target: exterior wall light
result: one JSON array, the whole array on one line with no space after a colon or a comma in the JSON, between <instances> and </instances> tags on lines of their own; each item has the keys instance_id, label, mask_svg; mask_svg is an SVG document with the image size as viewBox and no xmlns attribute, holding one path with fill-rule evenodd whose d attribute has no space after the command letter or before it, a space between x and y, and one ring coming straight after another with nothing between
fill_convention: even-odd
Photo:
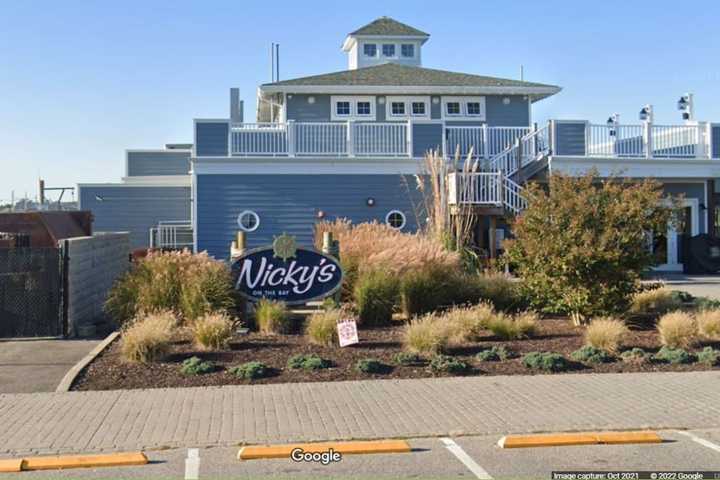
<instances>
[{"instance_id":1,"label":"exterior wall light","mask_svg":"<svg viewBox=\"0 0 720 480\"><path fill-rule=\"evenodd\" d=\"M320 219L324 218L326 214L325 213L323 210L318 210L316 216Z\"/></svg>"},{"instance_id":2,"label":"exterior wall light","mask_svg":"<svg viewBox=\"0 0 720 480\"><path fill-rule=\"evenodd\" d=\"M608 119L606 123L609 128L609 136L613 136L613 137L617 135L617 129L619 122L619 114L616 113L611 116Z\"/></svg>"},{"instance_id":3,"label":"exterior wall light","mask_svg":"<svg viewBox=\"0 0 720 480\"><path fill-rule=\"evenodd\" d=\"M653 122L653 106L648 104L643 107L639 113L639 118L641 121L645 121L651 123Z\"/></svg>"},{"instance_id":4,"label":"exterior wall light","mask_svg":"<svg viewBox=\"0 0 720 480\"><path fill-rule=\"evenodd\" d=\"M366 201L367 206L371 207L375 205L375 199L372 197L368 197Z\"/></svg>"},{"instance_id":5,"label":"exterior wall light","mask_svg":"<svg viewBox=\"0 0 720 480\"><path fill-rule=\"evenodd\" d=\"M504 97L503 100L502 99L504 105L509 105L511 101L509 97Z\"/></svg>"},{"instance_id":6,"label":"exterior wall light","mask_svg":"<svg viewBox=\"0 0 720 480\"><path fill-rule=\"evenodd\" d=\"M385 97L378 97L378 103L382 105L383 103L384 105L386 100Z\"/></svg>"},{"instance_id":7,"label":"exterior wall light","mask_svg":"<svg viewBox=\"0 0 720 480\"><path fill-rule=\"evenodd\" d=\"M688 121L693 120L693 96L691 93L687 93L682 96L677 103L678 110L683 111L682 116L683 120Z\"/></svg>"},{"instance_id":8,"label":"exterior wall light","mask_svg":"<svg viewBox=\"0 0 720 480\"><path fill-rule=\"evenodd\" d=\"M432 103L438 105L440 101L439 97L433 97L432 99Z\"/></svg>"},{"instance_id":9,"label":"exterior wall light","mask_svg":"<svg viewBox=\"0 0 720 480\"><path fill-rule=\"evenodd\" d=\"M308 103L310 104L314 104L315 102L315 97L313 96L309 96L307 100Z\"/></svg>"}]
</instances>

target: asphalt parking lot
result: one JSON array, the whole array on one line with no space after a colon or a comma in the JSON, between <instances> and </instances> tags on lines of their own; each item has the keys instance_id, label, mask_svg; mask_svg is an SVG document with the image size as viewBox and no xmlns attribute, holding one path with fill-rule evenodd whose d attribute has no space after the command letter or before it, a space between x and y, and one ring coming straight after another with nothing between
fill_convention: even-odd
<instances>
[{"instance_id":1,"label":"asphalt parking lot","mask_svg":"<svg viewBox=\"0 0 720 480\"><path fill-rule=\"evenodd\" d=\"M238 448L207 448L199 450L200 462L199 479L300 478L386 478L441 479L446 478L549 479L553 471L585 471L720 470L720 430L698 430L684 433L673 431L660 431L664 443L637 445L605 445L533 448L504 450L496 446L498 437L463 437L411 439L409 443L413 449L412 453L344 456L338 463L323 465L315 463L297 463L289 459L238 461L236 457ZM29 472L6 474L0 478L123 478L184 479L187 450L146 451L151 463L145 466L116 468Z\"/></svg>"}]
</instances>

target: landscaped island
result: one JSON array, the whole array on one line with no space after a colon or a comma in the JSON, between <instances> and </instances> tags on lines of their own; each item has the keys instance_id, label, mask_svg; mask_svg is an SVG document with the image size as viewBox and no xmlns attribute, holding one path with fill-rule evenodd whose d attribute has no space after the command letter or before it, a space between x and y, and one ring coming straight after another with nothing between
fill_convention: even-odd
<instances>
[{"instance_id":1,"label":"landscaped island","mask_svg":"<svg viewBox=\"0 0 720 480\"><path fill-rule=\"evenodd\" d=\"M646 247L646 233L663 229L673 218L672 200L662 200L656 184L629 184L619 181L598 183L592 174L578 180L554 175L548 191L530 187L528 207L515 221L515 238L506 244L505 263L515 274L514 278L499 272L503 265L485 263L469 248L456 216L430 206L426 230L411 235L377 223L353 225L341 219L316 225L316 243L329 231L339 242L339 259L345 275L341 291L301 313L279 301L263 300L251 305L237 294L228 264L191 252L152 252L117 283L105 308L118 323L123 334L78 377L73 388L81 390L422 377L460 375L703 370L717 367L720 355L720 304L704 298L693 298L657 284L641 284L639 275L654 262ZM358 322L359 344L339 347L337 325L342 319Z\"/></svg>"}]
</instances>

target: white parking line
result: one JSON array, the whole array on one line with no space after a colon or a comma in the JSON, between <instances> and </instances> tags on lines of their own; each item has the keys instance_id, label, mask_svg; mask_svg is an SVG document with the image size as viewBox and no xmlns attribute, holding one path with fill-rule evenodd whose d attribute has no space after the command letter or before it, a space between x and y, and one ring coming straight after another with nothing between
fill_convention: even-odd
<instances>
[{"instance_id":1,"label":"white parking line","mask_svg":"<svg viewBox=\"0 0 720 480\"><path fill-rule=\"evenodd\" d=\"M718 445L702 438L695 435L687 431L675 431L682 435L686 436L690 438L697 443L713 450L720 453L720 445Z\"/></svg>"},{"instance_id":2,"label":"white parking line","mask_svg":"<svg viewBox=\"0 0 720 480\"><path fill-rule=\"evenodd\" d=\"M200 462L199 449L195 448L189 448L188 451L188 456L185 461L185 480L199 480L199 474Z\"/></svg>"},{"instance_id":3,"label":"white parking line","mask_svg":"<svg viewBox=\"0 0 720 480\"><path fill-rule=\"evenodd\" d=\"M439 439L445 444L446 449L459 459L478 479L485 480L492 480L493 477L491 476L479 465L455 442L449 438L443 438Z\"/></svg>"}]
</instances>

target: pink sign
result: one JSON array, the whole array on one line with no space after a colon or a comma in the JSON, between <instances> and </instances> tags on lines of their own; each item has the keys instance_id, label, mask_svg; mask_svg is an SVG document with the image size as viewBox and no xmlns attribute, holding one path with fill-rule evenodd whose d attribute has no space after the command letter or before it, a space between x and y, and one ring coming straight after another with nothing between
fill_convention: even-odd
<instances>
[{"instance_id":1,"label":"pink sign","mask_svg":"<svg viewBox=\"0 0 720 480\"><path fill-rule=\"evenodd\" d=\"M337 324L338 335L340 347L343 347L354 344L359 343L356 320L351 319L341 319Z\"/></svg>"}]
</instances>

